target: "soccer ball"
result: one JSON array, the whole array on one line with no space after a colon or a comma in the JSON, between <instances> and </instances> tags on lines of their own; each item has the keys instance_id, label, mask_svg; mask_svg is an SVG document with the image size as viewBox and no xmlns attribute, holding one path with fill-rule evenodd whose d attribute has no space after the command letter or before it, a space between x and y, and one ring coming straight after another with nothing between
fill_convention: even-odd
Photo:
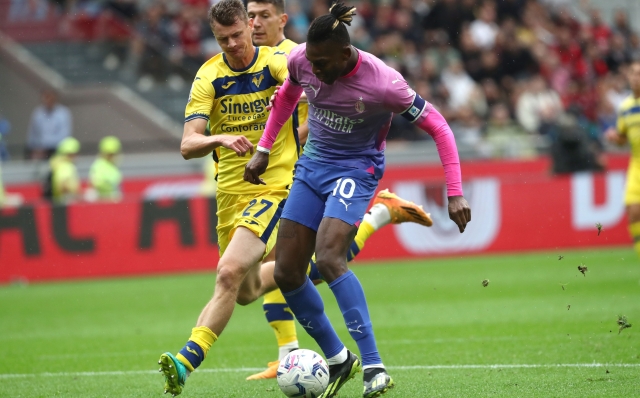
<instances>
[{"instance_id":1,"label":"soccer ball","mask_svg":"<svg viewBox=\"0 0 640 398\"><path fill-rule=\"evenodd\" d=\"M321 355L311 350L305 349L299 349L291 352L284 358L280 362L277 372L277 381L280 388L287 397L316 398L320 396L328 386L329 378L329 370L326 362Z\"/></svg>"}]
</instances>

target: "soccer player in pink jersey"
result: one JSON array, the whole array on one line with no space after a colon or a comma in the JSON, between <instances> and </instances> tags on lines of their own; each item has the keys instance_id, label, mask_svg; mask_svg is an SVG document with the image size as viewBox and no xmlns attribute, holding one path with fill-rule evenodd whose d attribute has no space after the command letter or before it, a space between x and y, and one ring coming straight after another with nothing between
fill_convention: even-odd
<instances>
[{"instance_id":1,"label":"soccer player in pink jersey","mask_svg":"<svg viewBox=\"0 0 640 398\"><path fill-rule=\"evenodd\" d=\"M384 148L393 112L399 114L420 127L434 138L444 170L449 202L449 215L462 233L471 218L470 208L462 193L459 159L453 135L447 123L438 111L411 89L401 75L374 56L352 46L345 24L350 24L355 9L336 2L328 14L315 19L309 29L306 42L291 50L288 62L289 76L273 100L273 107L256 153L245 168L245 180L254 184L264 184L260 176L266 170L270 157L281 156L270 151L281 127L291 115L303 90L309 102L309 134L304 153L296 165L295 180L283 210L278 237L274 277L290 308L300 323L320 346L330 366L330 381L323 397L333 397L341 387L359 371L364 368L364 398L379 396L393 386L394 382L386 371L378 351L363 289L357 278L347 267L345 259L349 248L385 168ZM321 297L305 272L315 248L316 264L335 296L349 332L357 344L363 361L346 349L327 318Z\"/></svg>"}]
</instances>

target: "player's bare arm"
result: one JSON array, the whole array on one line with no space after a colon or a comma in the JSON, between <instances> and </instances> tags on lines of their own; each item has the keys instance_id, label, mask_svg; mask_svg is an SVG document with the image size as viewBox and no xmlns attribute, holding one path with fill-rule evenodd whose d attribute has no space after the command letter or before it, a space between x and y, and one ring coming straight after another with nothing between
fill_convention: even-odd
<instances>
[{"instance_id":1,"label":"player's bare arm","mask_svg":"<svg viewBox=\"0 0 640 398\"><path fill-rule=\"evenodd\" d=\"M200 158L208 155L216 148L221 146L234 151L239 156L244 156L248 153L253 154L254 150L253 144L244 136L228 135L217 135L207 136L204 134L208 120L202 119L195 119L185 123L181 145L181 153L184 159Z\"/></svg>"},{"instance_id":2,"label":"player's bare arm","mask_svg":"<svg viewBox=\"0 0 640 398\"><path fill-rule=\"evenodd\" d=\"M605 131L605 136L606 140L615 145L621 146L626 145L628 141L626 135L619 134L618 131L613 127L611 127Z\"/></svg>"}]
</instances>

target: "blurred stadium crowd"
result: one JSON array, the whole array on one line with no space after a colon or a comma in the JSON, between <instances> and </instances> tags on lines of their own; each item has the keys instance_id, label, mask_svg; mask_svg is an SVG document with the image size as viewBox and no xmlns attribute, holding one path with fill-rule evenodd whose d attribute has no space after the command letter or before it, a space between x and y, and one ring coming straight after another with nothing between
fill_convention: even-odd
<instances>
[{"instance_id":1,"label":"blurred stadium crowd","mask_svg":"<svg viewBox=\"0 0 640 398\"><path fill-rule=\"evenodd\" d=\"M627 14L622 9L616 13L612 24L606 24L599 10L582 1L577 8L576 1L540 0L351 0L358 14L351 27L352 40L357 47L375 54L403 73L417 91L435 105L449 121L458 141L489 157L533 157L541 143L577 145L597 159L602 149L602 133L615 124L617 105L628 94L624 74L626 62L640 55L640 35L632 30ZM71 18L117 19L129 28L119 35L129 43L125 51L114 51L105 64L115 68L129 68L137 74L139 89L156 84L189 84L200 64L220 51L207 23L208 0L59 0L59 7ZM301 43L312 19L327 12L329 0L300 1L288 0L287 5L289 20L286 30L287 37ZM390 143L425 140L427 135L396 117L389 138Z\"/></svg>"}]
</instances>

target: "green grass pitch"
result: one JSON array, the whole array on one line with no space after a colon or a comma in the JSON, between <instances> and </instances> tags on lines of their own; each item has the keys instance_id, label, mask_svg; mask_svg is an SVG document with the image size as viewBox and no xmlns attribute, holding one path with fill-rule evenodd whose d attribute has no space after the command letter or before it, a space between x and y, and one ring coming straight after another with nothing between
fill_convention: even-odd
<instances>
[{"instance_id":1,"label":"green grass pitch","mask_svg":"<svg viewBox=\"0 0 640 398\"><path fill-rule=\"evenodd\" d=\"M608 249L595 251L559 251L546 253L471 257L375 264L352 267L365 287L381 355L398 385L386 397L640 397L640 265L631 249ZM201 309L212 293L215 273L8 286L0 287L0 397L161 397L163 382L156 363L162 351L176 352L183 346ZM275 339L258 302L246 307L238 307L230 323L198 372L189 379L183 397L283 397L274 381L246 382L245 377L276 358ZM347 333L334 299L325 284L318 287L324 297L328 314L347 346L358 351ZM361 397L362 386L360 376L341 389L340 397ZM617 315L626 315L633 326L618 334ZM302 347L319 349L299 326L298 330ZM585 277L577 269L581 263L589 267ZM487 287L481 286L484 279L491 281Z\"/></svg>"}]
</instances>

